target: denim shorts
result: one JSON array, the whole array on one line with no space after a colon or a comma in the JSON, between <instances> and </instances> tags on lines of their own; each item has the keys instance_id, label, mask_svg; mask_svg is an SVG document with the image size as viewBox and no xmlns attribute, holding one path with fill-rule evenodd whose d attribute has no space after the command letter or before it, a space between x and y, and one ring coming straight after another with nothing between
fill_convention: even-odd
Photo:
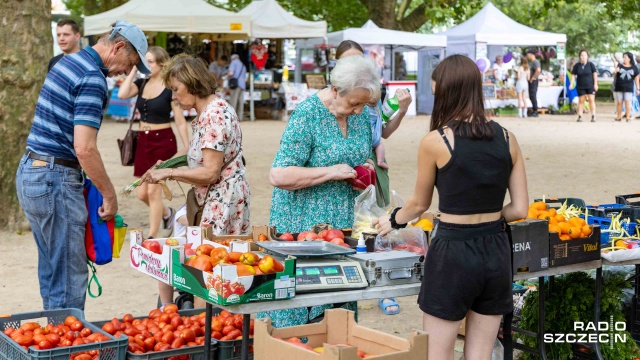
<instances>
[{"instance_id":1,"label":"denim shorts","mask_svg":"<svg viewBox=\"0 0 640 360\"><path fill-rule=\"evenodd\" d=\"M84 309L88 280L87 255L84 241L87 211L83 193L84 179L81 170L31 159L24 155L21 160L16 175L16 189L19 202L30 224L38 250L38 277L44 310L67 308Z\"/></svg>"},{"instance_id":2,"label":"denim shorts","mask_svg":"<svg viewBox=\"0 0 640 360\"><path fill-rule=\"evenodd\" d=\"M616 92L618 91L614 92L614 97L616 101L632 101L633 99L633 92Z\"/></svg>"},{"instance_id":3,"label":"denim shorts","mask_svg":"<svg viewBox=\"0 0 640 360\"><path fill-rule=\"evenodd\" d=\"M502 315L510 313L513 309L511 261L511 247L502 220L491 222L467 225L439 222L434 232L425 263L424 276L418 300L420 309L427 314L449 321L458 321L463 319L469 310L484 315Z\"/></svg>"}]
</instances>

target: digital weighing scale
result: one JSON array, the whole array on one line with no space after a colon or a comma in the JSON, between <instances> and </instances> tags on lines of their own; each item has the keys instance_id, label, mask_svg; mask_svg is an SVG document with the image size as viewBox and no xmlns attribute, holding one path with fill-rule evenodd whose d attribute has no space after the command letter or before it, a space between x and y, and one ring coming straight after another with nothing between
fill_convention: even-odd
<instances>
[{"instance_id":1,"label":"digital weighing scale","mask_svg":"<svg viewBox=\"0 0 640 360\"><path fill-rule=\"evenodd\" d=\"M322 292L342 290L352 290L365 288L369 286L364 273L359 262L342 258L315 258L313 259L297 259L296 264L296 293L315 292Z\"/></svg>"},{"instance_id":2,"label":"digital weighing scale","mask_svg":"<svg viewBox=\"0 0 640 360\"><path fill-rule=\"evenodd\" d=\"M322 241L282 242L270 241L257 244L267 252L282 258L289 256L296 257L296 293L315 292L326 292L342 290L352 290L365 288L369 285L359 262L345 257L345 255L354 254L355 250Z\"/></svg>"}]
</instances>

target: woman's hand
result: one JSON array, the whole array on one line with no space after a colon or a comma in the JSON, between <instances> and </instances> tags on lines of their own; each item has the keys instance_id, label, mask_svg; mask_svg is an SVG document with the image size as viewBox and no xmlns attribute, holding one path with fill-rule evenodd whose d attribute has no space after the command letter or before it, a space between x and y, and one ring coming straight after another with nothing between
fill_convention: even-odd
<instances>
[{"instance_id":1,"label":"woman's hand","mask_svg":"<svg viewBox=\"0 0 640 360\"><path fill-rule=\"evenodd\" d=\"M382 216L377 219L372 220L371 225L372 227L377 229L380 236L384 236L393 230L391 226L390 219L390 215L385 215L383 216Z\"/></svg>"},{"instance_id":2,"label":"woman's hand","mask_svg":"<svg viewBox=\"0 0 640 360\"><path fill-rule=\"evenodd\" d=\"M372 170L375 170L375 166L373 160L371 159L367 159L366 161L362 166L366 167Z\"/></svg>"},{"instance_id":3,"label":"woman's hand","mask_svg":"<svg viewBox=\"0 0 640 360\"><path fill-rule=\"evenodd\" d=\"M598 90L598 85L596 82L594 85L594 91L597 92Z\"/></svg>"},{"instance_id":4,"label":"woman's hand","mask_svg":"<svg viewBox=\"0 0 640 360\"><path fill-rule=\"evenodd\" d=\"M398 89L395 93L398 99L399 109L399 111L406 113L412 101L412 98L408 90L404 89Z\"/></svg>"},{"instance_id":5,"label":"woman's hand","mask_svg":"<svg viewBox=\"0 0 640 360\"><path fill-rule=\"evenodd\" d=\"M141 180L148 183L153 184L157 183L159 181L163 180L169 176L171 169L155 169L155 167L163 163L163 160L158 160L155 165L155 166L148 170L145 174L141 176Z\"/></svg>"},{"instance_id":6,"label":"woman's hand","mask_svg":"<svg viewBox=\"0 0 640 360\"><path fill-rule=\"evenodd\" d=\"M339 164L331 167L332 171L332 179L335 180L340 180L353 179L357 177L357 173L356 172L353 168L348 165L344 164Z\"/></svg>"}]
</instances>

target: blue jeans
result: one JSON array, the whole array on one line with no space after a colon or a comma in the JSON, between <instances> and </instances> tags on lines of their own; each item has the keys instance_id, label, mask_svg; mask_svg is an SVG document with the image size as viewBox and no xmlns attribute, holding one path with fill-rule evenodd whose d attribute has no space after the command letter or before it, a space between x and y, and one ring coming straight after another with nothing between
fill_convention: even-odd
<instances>
[{"instance_id":1,"label":"blue jeans","mask_svg":"<svg viewBox=\"0 0 640 360\"><path fill-rule=\"evenodd\" d=\"M88 215L83 192L84 179L81 170L74 169L47 162L44 166L33 166L34 159L29 159L25 154L20 162L16 176L16 189L19 202L31 226L38 250L38 275L44 310L71 308L84 309L88 280L88 270L86 262L85 227Z\"/></svg>"}]
</instances>

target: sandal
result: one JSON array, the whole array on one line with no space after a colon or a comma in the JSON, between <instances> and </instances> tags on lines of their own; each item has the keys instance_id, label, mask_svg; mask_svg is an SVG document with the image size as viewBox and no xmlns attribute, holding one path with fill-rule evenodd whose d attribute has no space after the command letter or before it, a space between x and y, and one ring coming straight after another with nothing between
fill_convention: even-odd
<instances>
[{"instance_id":1,"label":"sandal","mask_svg":"<svg viewBox=\"0 0 640 360\"><path fill-rule=\"evenodd\" d=\"M398 303L396 302L394 298L380 298L382 299L378 299L378 305L385 315L395 315L399 313L400 312L400 308ZM387 308L392 306L396 306L398 308L395 311L387 310ZM383 301L388 300L387 303Z\"/></svg>"},{"instance_id":2,"label":"sandal","mask_svg":"<svg viewBox=\"0 0 640 360\"><path fill-rule=\"evenodd\" d=\"M621 118L618 118L613 121L620 122L621 120Z\"/></svg>"},{"instance_id":3,"label":"sandal","mask_svg":"<svg viewBox=\"0 0 640 360\"><path fill-rule=\"evenodd\" d=\"M172 229L173 227L175 214L175 210L173 208L169 207L168 206L169 211L169 215L166 219L163 215L163 228L166 229Z\"/></svg>"},{"instance_id":4,"label":"sandal","mask_svg":"<svg viewBox=\"0 0 640 360\"><path fill-rule=\"evenodd\" d=\"M583 121L581 116L579 116L577 120L577 122L582 122Z\"/></svg>"}]
</instances>

